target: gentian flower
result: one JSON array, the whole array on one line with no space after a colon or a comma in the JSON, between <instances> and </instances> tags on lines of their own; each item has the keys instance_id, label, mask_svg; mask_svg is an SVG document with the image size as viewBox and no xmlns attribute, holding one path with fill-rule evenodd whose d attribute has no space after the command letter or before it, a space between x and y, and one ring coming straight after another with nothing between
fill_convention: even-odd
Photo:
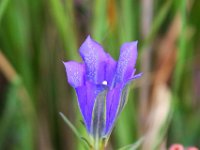
<instances>
[{"instance_id":1,"label":"gentian flower","mask_svg":"<svg viewBox=\"0 0 200 150\"><path fill-rule=\"evenodd\" d=\"M77 95L78 103L87 131L94 139L102 140L108 138L111 132L118 117L125 105L128 91L128 85L135 79L141 76L142 73L135 75L136 70L135 67L137 56L137 41L124 43L121 47L120 54L118 62L113 59L109 54L105 52L103 48L99 43L95 41L89 36L88 36L81 46L79 50L81 56L84 62L69 61L64 63L66 70L68 81L71 86L75 89Z\"/></svg>"}]
</instances>

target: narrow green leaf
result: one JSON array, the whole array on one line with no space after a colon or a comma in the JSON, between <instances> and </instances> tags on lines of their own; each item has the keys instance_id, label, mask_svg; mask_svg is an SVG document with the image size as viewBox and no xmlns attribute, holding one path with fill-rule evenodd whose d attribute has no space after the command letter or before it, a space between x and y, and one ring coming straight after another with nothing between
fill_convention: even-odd
<instances>
[{"instance_id":1,"label":"narrow green leaf","mask_svg":"<svg viewBox=\"0 0 200 150\"><path fill-rule=\"evenodd\" d=\"M133 144L127 145L117 150L135 150L139 148L139 147L142 143L144 139L143 137L141 138L136 142Z\"/></svg>"},{"instance_id":2,"label":"narrow green leaf","mask_svg":"<svg viewBox=\"0 0 200 150\"><path fill-rule=\"evenodd\" d=\"M139 8L138 4L140 4L136 1L130 0L122 0L124 1L120 1L121 13L120 11L119 24L120 24L119 28L120 34L119 39L120 37L120 42L132 41L133 40L137 37L136 36L138 30L137 21L138 23L137 17L139 12Z\"/></svg>"},{"instance_id":3,"label":"narrow green leaf","mask_svg":"<svg viewBox=\"0 0 200 150\"><path fill-rule=\"evenodd\" d=\"M62 118L64 121L70 128L78 138L79 139L83 142L86 147L87 145L87 149L89 147L91 147L91 145L89 141L85 138L81 136L81 135L76 128L69 120L64 114L60 112L61 113L59 113Z\"/></svg>"},{"instance_id":4,"label":"narrow green leaf","mask_svg":"<svg viewBox=\"0 0 200 150\"><path fill-rule=\"evenodd\" d=\"M67 56L71 58L76 59L78 58L78 53L76 53L77 49L77 40L75 32L76 29L73 28L75 28L75 24L71 21L74 20L70 14L72 14L72 12L65 13L65 10L63 6L61 1L59 0L50 0L49 2L51 9L52 16L56 25L63 42L65 48L68 55ZM68 5L72 5L73 4L71 0L68 3ZM73 11L70 9L68 9L68 11ZM73 6L69 6L67 7L71 7Z\"/></svg>"},{"instance_id":5,"label":"narrow green leaf","mask_svg":"<svg viewBox=\"0 0 200 150\"><path fill-rule=\"evenodd\" d=\"M2 0L0 3L0 22L1 24L1 20L6 9L8 5L9 1L10 0Z\"/></svg>"},{"instance_id":6,"label":"narrow green leaf","mask_svg":"<svg viewBox=\"0 0 200 150\"><path fill-rule=\"evenodd\" d=\"M109 1L103 0L95 0L94 3L93 10L93 14L94 14L92 19L92 23L93 25L92 29L93 39L94 37L97 41L101 41L106 34L107 24L107 19L106 21L107 15L106 17L107 7L107 2Z\"/></svg>"},{"instance_id":7,"label":"narrow green leaf","mask_svg":"<svg viewBox=\"0 0 200 150\"><path fill-rule=\"evenodd\" d=\"M155 37L162 24L168 13L169 12L172 1L173 0L168 0L170 1L166 1L160 9L156 16L150 31L147 37L144 42L143 47L142 45L141 51L144 50L147 45L154 39L155 39Z\"/></svg>"}]
</instances>

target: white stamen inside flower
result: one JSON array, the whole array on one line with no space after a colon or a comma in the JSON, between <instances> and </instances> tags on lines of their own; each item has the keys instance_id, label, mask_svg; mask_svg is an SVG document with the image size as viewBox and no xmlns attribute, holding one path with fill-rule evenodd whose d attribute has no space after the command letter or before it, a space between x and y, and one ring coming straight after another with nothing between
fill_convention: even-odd
<instances>
[{"instance_id":1,"label":"white stamen inside flower","mask_svg":"<svg viewBox=\"0 0 200 150\"><path fill-rule=\"evenodd\" d=\"M103 81L102 83L103 85L107 85L107 81Z\"/></svg>"}]
</instances>

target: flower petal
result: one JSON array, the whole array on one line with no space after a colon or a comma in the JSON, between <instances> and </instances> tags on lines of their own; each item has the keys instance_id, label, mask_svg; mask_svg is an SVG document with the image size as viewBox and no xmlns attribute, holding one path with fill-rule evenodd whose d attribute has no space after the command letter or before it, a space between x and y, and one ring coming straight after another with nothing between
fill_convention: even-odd
<instances>
[{"instance_id":1,"label":"flower petal","mask_svg":"<svg viewBox=\"0 0 200 150\"><path fill-rule=\"evenodd\" d=\"M120 105L120 101L123 85L124 84L120 84L118 85L114 88L110 90L109 91L107 95L106 108L106 121L105 136L109 135L112 129L117 116Z\"/></svg>"},{"instance_id":2,"label":"flower petal","mask_svg":"<svg viewBox=\"0 0 200 150\"><path fill-rule=\"evenodd\" d=\"M98 94L105 90L104 86L100 85L96 85L90 82L86 82L84 86L78 87L75 89L77 94L79 107L83 117L88 133L89 133L91 132L91 128L92 114L95 101L96 98Z\"/></svg>"},{"instance_id":3,"label":"flower petal","mask_svg":"<svg viewBox=\"0 0 200 150\"><path fill-rule=\"evenodd\" d=\"M79 63L74 61L70 61L68 62L63 62L65 67L68 79L69 84L73 87L75 88L83 85L84 83L84 76L85 72L84 65L81 63Z\"/></svg>"},{"instance_id":4,"label":"flower petal","mask_svg":"<svg viewBox=\"0 0 200 150\"><path fill-rule=\"evenodd\" d=\"M124 43L121 47L120 51L120 55L117 66L115 81L117 83L121 83L119 82L125 81L131 77L135 69L134 70L135 63L136 65L137 53L137 41L132 42Z\"/></svg>"},{"instance_id":5,"label":"flower petal","mask_svg":"<svg viewBox=\"0 0 200 150\"><path fill-rule=\"evenodd\" d=\"M105 68L107 57L106 53L104 51L102 46L91 38L89 35L87 38L81 46L79 50L80 52L80 54L86 65L86 75L87 79L91 81L96 84L100 84L104 81L105 77Z\"/></svg>"},{"instance_id":6,"label":"flower petal","mask_svg":"<svg viewBox=\"0 0 200 150\"><path fill-rule=\"evenodd\" d=\"M116 70L117 63L108 53L107 55L107 59L106 72L105 70L106 75L105 79L107 82L109 87L110 86L111 86L113 82L114 75Z\"/></svg>"},{"instance_id":7,"label":"flower petal","mask_svg":"<svg viewBox=\"0 0 200 150\"><path fill-rule=\"evenodd\" d=\"M127 102L127 98L129 89L129 85L136 79L141 77L143 73L138 73L140 74L135 75L130 79L127 80L124 84L122 88L123 88L122 91L122 95L121 93L119 108L117 116L121 113L123 109Z\"/></svg>"},{"instance_id":8,"label":"flower petal","mask_svg":"<svg viewBox=\"0 0 200 150\"><path fill-rule=\"evenodd\" d=\"M122 111L127 102L127 98L128 94L129 86L132 81L140 77L141 77L142 73L138 73L140 74L135 75L131 78L127 80L126 81L116 85L113 89L110 89L107 95L106 110L106 123L105 136L107 136L111 133L112 129L114 126L116 120Z\"/></svg>"}]
</instances>

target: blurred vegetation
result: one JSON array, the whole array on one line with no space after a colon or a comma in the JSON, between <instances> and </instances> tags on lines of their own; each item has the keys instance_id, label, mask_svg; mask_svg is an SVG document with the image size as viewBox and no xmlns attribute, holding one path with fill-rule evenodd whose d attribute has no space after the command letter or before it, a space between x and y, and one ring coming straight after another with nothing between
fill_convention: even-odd
<instances>
[{"instance_id":1,"label":"blurred vegetation","mask_svg":"<svg viewBox=\"0 0 200 150\"><path fill-rule=\"evenodd\" d=\"M63 149L71 150L76 149L80 150L85 148L58 114L62 111L75 125L83 135L87 136L83 127L74 92L66 80L65 71L62 61L73 60L80 60L77 49L89 33L96 40L102 44L106 50L117 60L120 46L125 41L139 40L137 72L144 72L143 78L137 80L130 89L129 99L128 103L120 117L114 130L107 149L116 149L135 142L143 136L144 140L141 150L162 149L174 143L181 143L185 146L200 146L200 48L200 0L143 0L139 1L133 0L34 0L0 0L0 150L31 150L38 149L59 150Z\"/></svg>"}]
</instances>

